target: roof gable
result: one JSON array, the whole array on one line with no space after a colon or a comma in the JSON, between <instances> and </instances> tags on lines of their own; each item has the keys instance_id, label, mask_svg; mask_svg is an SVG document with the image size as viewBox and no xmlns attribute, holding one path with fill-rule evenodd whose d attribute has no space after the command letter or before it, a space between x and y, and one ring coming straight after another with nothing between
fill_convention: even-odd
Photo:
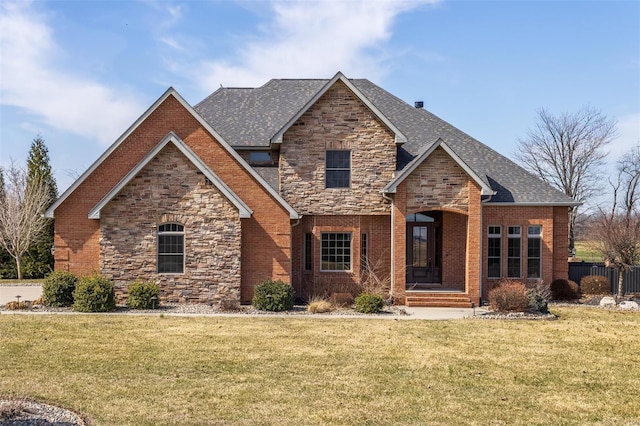
<instances>
[{"instance_id":1,"label":"roof gable","mask_svg":"<svg viewBox=\"0 0 640 426\"><path fill-rule=\"evenodd\" d=\"M480 178L475 171L468 166L441 138L440 138L421 154L412 160L405 168L401 170L395 178L390 182L385 187L382 191L386 193L395 193L398 186L427 158L439 147L443 148L452 159L480 186L482 195L494 195L495 193L489 185Z\"/></svg>"},{"instance_id":2,"label":"roof gable","mask_svg":"<svg viewBox=\"0 0 640 426\"><path fill-rule=\"evenodd\" d=\"M356 96L363 103L395 134L395 142L398 144L405 143L407 140L406 136L359 90L356 87L356 86L339 71L335 76L324 85L297 113L291 117L287 123L270 138L270 143L282 143L282 139L285 132L313 105L338 81L344 83Z\"/></svg>"},{"instance_id":3,"label":"roof gable","mask_svg":"<svg viewBox=\"0 0 640 426\"><path fill-rule=\"evenodd\" d=\"M204 174L216 187L239 211L240 218L249 218L252 213L251 209L195 154L175 133L171 132L153 149L149 152L145 158L141 161L89 212L88 219L99 219L101 210L163 149L167 144L171 143L177 147L194 166Z\"/></svg>"},{"instance_id":4,"label":"roof gable","mask_svg":"<svg viewBox=\"0 0 640 426\"><path fill-rule=\"evenodd\" d=\"M202 127L214 137L220 144L288 213L291 219L299 219L300 215L234 150L215 130L210 123L203 119L184 99L173 87L170 87L96 160L45 212L44 217L53 218L55 209L61 205L101 164L136 130L168 97L172 96L199 122Z\"/></svg>"}]
</instances>

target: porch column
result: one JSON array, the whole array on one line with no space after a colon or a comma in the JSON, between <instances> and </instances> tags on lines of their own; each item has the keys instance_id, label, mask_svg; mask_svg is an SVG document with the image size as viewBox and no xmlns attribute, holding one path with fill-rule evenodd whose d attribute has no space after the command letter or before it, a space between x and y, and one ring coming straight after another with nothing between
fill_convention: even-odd
<instances>
[{"instance_id":1,"label":"porch column","mask_svg":"<svg viewBox=\"0 0 640 426\"><path fill-rule=\"evenodd\" d=\"M466 252L466 264L465 289L470 300L477 305L479 305L480 297L480 289L482 257L482 229L481 206L481 188L469 178L469 195Z\"/></svg>"},{"instance_id":2,"label":"porch column","mask_svg":"<svg viewBox=\"0 0 640 426\"><path fill-rule=\"evenodd\" d=\"M392 225L393 229L392 236L392 260L394 267L393 273L394 275L393 292L395 304L405 304L406 286L406 184L403 182L397 189L394 196L392 220Z\"/></svg>"}]
</instances>

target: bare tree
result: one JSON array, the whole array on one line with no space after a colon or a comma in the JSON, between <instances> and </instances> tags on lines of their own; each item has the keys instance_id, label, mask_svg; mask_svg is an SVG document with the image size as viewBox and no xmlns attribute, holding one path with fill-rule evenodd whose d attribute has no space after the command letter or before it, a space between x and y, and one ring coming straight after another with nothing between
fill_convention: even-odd
<instances>
[{"instance_id":1,"label":"bare tree","mask_svg":"<svg viewBox=\"0 0 640 426\"><path fill-rule=\"evenodd\" d=\"M599 110L587 106L574 113L564 113L559 116L554 116L544 109L538 111L535 128L528 130L525 138L518 141L518 152L514 155L526 169L537 175L543 180L577 201L585 204L599 188L602 180L600 172L607 154L606 147L617 135L616 122L608 118ZM578 214L578 207L569 207L569 248L572 252L575 244L575 227Z\"/></svg>"},{"instance_id":2,"label":"bare tree","mask_svg":"<svg viewBox=\"0 0 640 426\"><path fill-rule=\"evenodd\" d=\"M595 222L595 234L598 239L598 251L603 255L606 265L615 267L619 271L618 282L618 298L624 297L624 279L625 273L632 265L640 263L640 144L626 153L619 162L617 179L616 183L610 182L613 189L613 204L607 209L599 207L599 214Z\"/></svg>"},{"instance_id":3,"label":"bare tree","mask_svg":"<svg viewBox=\"0 0 640 426\"><path fill-rule=\"evenodd\" d=\"M46 229L50 220L43 217L44 210L51 203L51 195L48 187L39 179L27 183L27 175L25 171L17 166L13 162L7 170L1 170L5 179L4 195L0 199L0 244L16 261L18 279L22 279L21 261L24 254Z\"/></svg>"}]
</instances>

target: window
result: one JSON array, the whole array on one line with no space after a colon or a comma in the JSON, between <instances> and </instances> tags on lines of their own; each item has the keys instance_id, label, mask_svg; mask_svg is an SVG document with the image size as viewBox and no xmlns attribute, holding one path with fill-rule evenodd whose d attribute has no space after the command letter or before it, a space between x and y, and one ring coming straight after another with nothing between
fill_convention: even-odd
<instances>
[{"instance_id":1,"label":"window","mask_svg":"<svg viewBox=\"0 0 640 426\"><path fill-rule=\"evenodd\" d=\"M534 226L529 226L527 234L527 278L541 278L541 237L542 227L538 225Z\"/></svg>"},{"instance_id":2,"label":"window","mask_svg":"<svg viewBox=\"0 0 640 426\"><path fill-rule=\"evenodd\" d=\"M313 261L312 254L312 243L313 241L311 233L305 233L304 240L304 270L312 270Z\"/></svg>"},{"instance_id":3,"label":"window","mask_svg":"<svg viewBox=\"0 0 640 426\"><path fill-rule=\"evenodd\" d=\"M321 233L321 270L326 271L347 271L351 270L351 233Z\"/></svg>"},{"instance_id":4,"label":"window","mask_svg":"<svg viewBox=\"0 0 640 426\"><path fill-rule=\"evenodd\" d=\"M325 180L326 188L346 188L350 187L351 152L348 150L337 150L335 151L326 151L326 167Z\"/></svg>"},{"instance_id":5,"label":"window","mask_svg":"<svg viewBox=\"0 0 640 426\"><path fill-rule=\"evenodd\" d=\"M512 278L521 278L521 226L508 226L507 265L507 277Z\"/></svg>"},{"instance_id":6,"label":"window","mask_svg":"<svg viewBox=\"0 0 640 426\"><path fill-rule=\"evenodd\" d=\"M271 164L271 157L270 152L266 151L251 151L249 154L249 160L250 164L255 165L267 165Z\"/></svg>"},{"instance_id":7,"label":"window","mask_svg":"<svg viewBox=\"0 0 640 426\"><path fill-rule=\"evenodd\" d=\"M488 278L501 278L501 226L489 226L488 231Z\"/></svg>"},{"instance_id":8,"label":"window","mask_svg":"<svg viewBox=\"0 0 640 426\"><path fill-rule=\"evenodd\" d=\"M368 236L365 232L361 236L361 267L362 271L368 271L369 267L368 260Z\"/></svg>"},{"instance_id":9,"label":"window","mask_svg":"<svg viewBox=\"0 0 640 426\"><path fill-rule=\"evenodd\" d=\"M183 225L175 223L169 223L158 226L158 242L157 269L158 273L184 273L184 229Z\"/></svg>"}]
</instances>

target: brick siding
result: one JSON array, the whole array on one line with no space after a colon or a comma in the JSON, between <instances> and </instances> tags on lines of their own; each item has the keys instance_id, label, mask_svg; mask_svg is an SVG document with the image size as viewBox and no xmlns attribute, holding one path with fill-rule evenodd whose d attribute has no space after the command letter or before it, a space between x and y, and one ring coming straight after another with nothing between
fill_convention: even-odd
<instances>
[{"instance_id":1,"label":"brick siding","mask_svg":"<svg viewBox=\"0 0 640 426\"><path fill-rule=\"evenodd\" d=\"M502 277L507 277L507 226L521 226L521 279L526 281L527 267L527 227L533 225L542 225L542 250L541 257L542 281L548 284L558 278L567 278L568 274L568 212L567 207L488 206L484 206L483 211L482 241L483 253L483 287L482 292L483 298L487 298L490 290L500 279L489 279L487 275L488 226L500 226L502 230L502 259L501 263L502 269Z\"/></svg>"},{"instance_id":2,"label":"brick siding","mask_svg":"<svg viewBox=\"0 0 640 426\"><path fill-rule=\"evenodd\" d=\"M173 96L169 96L108 156L55 211L55 270L68 270L77 274L86 274L99 271L100 263L100 221L87 218L88 212L172 130L255 212L250 219L242 219L242 292L241 297L244 303L252 299L254 286L260 281L268 278L279 279L289 282L290 262L290 222L288 213L202 126Z\"/></svg>"}]
</instances>

